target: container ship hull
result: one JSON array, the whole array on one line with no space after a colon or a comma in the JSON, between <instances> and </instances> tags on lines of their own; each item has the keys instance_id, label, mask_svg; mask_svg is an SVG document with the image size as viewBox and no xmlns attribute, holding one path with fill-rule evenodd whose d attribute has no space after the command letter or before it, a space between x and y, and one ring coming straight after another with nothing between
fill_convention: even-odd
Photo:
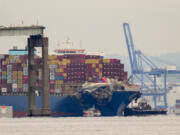
<instances>
[{"instance_id":1,"label":"container ship hull","mask_svg":"<svg viewBox=\"0 0 180 135\"><path fill-rule=\"evenodd\" d=\"M86 109L83 105L82 107L81 101L74 96L69 96L63 97L65 96L58 96L52 95L50 96L51 116L55 117L59 117L64 116L62 117L69 116L83 116L83 110ZM112 96L112 99L104 104L100 104L96 102L93 105L100 111L102 116L109 116L122 115L123 112L126 107L133 99L138 98L140 93L138 92L126 91L122 91L120 92L114 92ZM10 95L2 95L4 96L0 96L0 106L12 106L13 108L13 116L16 117L25 117L27 116L28 102L28 97L25 95L14 96ZM40 108L42 106L41 102L42 98L41 96L37 96L36 99L36 104L37 108Z\"/></svg>"}]
</instances>

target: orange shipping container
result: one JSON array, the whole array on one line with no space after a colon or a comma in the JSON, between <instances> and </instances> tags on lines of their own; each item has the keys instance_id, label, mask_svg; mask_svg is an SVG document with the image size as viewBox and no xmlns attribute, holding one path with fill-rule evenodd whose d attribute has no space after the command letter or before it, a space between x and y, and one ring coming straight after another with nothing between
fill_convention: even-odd
<instances>
[{"instance_id":1,"label":"orange shipping container","mask_svg":"<svg viewBox=\"0 0 180 135\"><path fill-rule=\"evenodd\" d=\"M110 63L110 59L103 59L103 63Z\"/></svg>"},{"instance_id":2,"label":"orange shipping container","mask_svg":"<svg viewBox=\"0 0 180 135\"><path fill-rule=\"evenodd\" d=\"M67 77L67 73L63 73L63 76L66 77Z\"/></svg>"},{"instance_id":3,"label":"orange shipping container","mask_svg":"<svg viewBox=\"0 0 180 135\"><path fill-rule=\"evenodd\" d=\"M54 60L57 59L57 56L55 55L50 55L52 56L48 56L49 61L50 60Z\"/></svg>"},{"instance_id":4,"label":"orange shipping container","mask_svg":"<svg viewBox=\"0 0 180 135\"><path fill-rule=\"evenodd\" d=\"M95 72L99 72L99 68L97 68L96 67Z\"/></svg>"},{"instance_id":5,"label":"orange shipping container","mask_svg":"<svg viewBox=\"0 0 180 135\"><path fill-rule=\"evenodd\" d=\"M99 68L102 68L102 64L99 64Z\"/></svg>"}]
</instances>

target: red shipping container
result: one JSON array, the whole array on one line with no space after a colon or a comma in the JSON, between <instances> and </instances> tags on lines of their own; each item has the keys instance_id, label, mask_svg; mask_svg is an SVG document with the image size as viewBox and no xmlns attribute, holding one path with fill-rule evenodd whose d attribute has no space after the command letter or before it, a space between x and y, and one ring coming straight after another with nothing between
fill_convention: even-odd
<instances>
[{"instance_id":1,"label":"red shipping container","mask_svg":"<svg viewBox=\"0 0 180 135\"><path fill-rule=\"evenodd\" d=\"M54 80L50 80L50 84L55 84L55 81Z\"/></svg>"},{"instance_id":2,"label":"red shipping container","mask_svg":"<svg viewBox=\"0 0 180 135\"><path fill-rule=\"evenodd\" d=\"M23 92L23 88L18 88L18 92Z\"/></svg>"},{"instance_id":3,"label":"red shipping container","mask_svg":"<svg viewBox=\"0 0 180 135\"><path fill-rule=\"evenodd\" d=\"M89 64L87 65L89 69L92 69L92 64Z\"/></svg>"},{"instance_id":4,"label":"red shipping container","mask_svg":"<svg viewBox=\"0 0 180 135\"><path fill-rule=\"evenodd\" d=\"M56 71L55 76L62 76L64 74L60 72L57 72Z\"/></svg>"},{"instance_id":5,"label":"red shipping container","mask_svg":"<svg viewBox=\"0 0 180 135\"><path fill-rule=\"evenodd\" d=\"M29 79L27 78L29 77L24 75L23 78L25 79Z\"/></svg>"},{"instance_id":6,"label":"red shipping container","mask_svg":"<svg viewBox=\"0 0 180 135\"><path fill-rule=\"evenodd\" d=\"M54 89L50 89L50 93L54 93L56 91Z\"/></svg>"},{"instance_id":7,"label":"red shipping container","mask_svg":"<svg viewBox=\"0 0 180 135\"><path fill-rule=\"evenodd\" d=\"M7 80L5 79L3 79L2 81L1 79L2 85L6 85L7 84Z\"/></svg>"},{"instance_id":8,"label":"red shipping container","mask_svg":"<svg viewBox=\"0 0 180 135\"><path fill-rule=\"evenodd\" d=\"M23 80L26 85L28 83L28 79L25 79Z\"/></svg>"},{"instance_id":9,"label":"red shipping container","mask_svg":"<svg viewBox=\"0 0 180 135\"><path fill-rule=\"evenodd\" d=\"M66 68L68 66L64 65L60 65L57 67L62 68Z\"/></svg>"},{"instance_id":10,"label":"red shipping container","mask_svg":"<svg viewBox=\"0 0 180 135\"><path fill-rule=\"evenodd\" d=\"M6 71L7 69L7 65L2 65L2 71Z\"/></svg>"}]
</instances>

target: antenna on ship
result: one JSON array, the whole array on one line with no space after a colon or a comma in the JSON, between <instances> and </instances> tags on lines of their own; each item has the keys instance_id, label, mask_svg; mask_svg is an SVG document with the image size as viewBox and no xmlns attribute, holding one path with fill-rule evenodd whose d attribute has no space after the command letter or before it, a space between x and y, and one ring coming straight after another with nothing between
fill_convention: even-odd
<instances>
[{"instance_id":1,"label":"antenna on ship","mask_svg":"<svg viewBox=\"0 0 180 135\"><path fill-rule=\"evenodd\" d=\"M71 45L72 47L73 43L68 36L66 40L64 40L66 41L62 43L68 46L66 47L69 49Z\"/></svg>"},{"instance_id":2,"label":"antenna on ship","mask_svg":"<svg viewBox=\"0 0 180 135\"><path fill-rule=\"evenodd\" d=\"M82 41L80 39L79 44L80 49L82 49Z\"/></svg>"},{"instance_id":3,"label":"antenna on ship","mask_svg":"<svg viewBox=\"0 0 180 135\"><path fill-rule=\"evenodd\" d=\"M58 39L57 44L57 46L60 47L60 41Z\"/></svg>"}]
</instances>

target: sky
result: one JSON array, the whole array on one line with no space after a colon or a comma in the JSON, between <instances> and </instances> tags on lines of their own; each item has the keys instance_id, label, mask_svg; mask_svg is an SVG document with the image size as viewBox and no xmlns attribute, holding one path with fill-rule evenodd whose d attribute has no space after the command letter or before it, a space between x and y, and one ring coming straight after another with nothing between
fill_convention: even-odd
<instances>
[{"instance_id":1,"label":"sky","mask_svg":"<svg viewBox=\"0 0 180 135\"><path fill-rule=\"evenodd\" d=\"M117 54L126 56L128 55L122 24L127 21L130 25L136 49L139 49L147 55L156 56L163 54L175 52L180 52L180 0L0 0L0 25L7 26L14 25L18 26L35 24L46 26L45 34L49 39L49 53L53 52L54 49L58 48L58 42L61 43L68 37L73 41L75 47L80 47L80 40L81 42L81 48L85 48L88 52L103 52L106 54ZM4 53L6 52L15 45L22 49L27 43L27 37L0 37L0 42L1 46L0 53Z\"/></svg>"}]
</instances>

